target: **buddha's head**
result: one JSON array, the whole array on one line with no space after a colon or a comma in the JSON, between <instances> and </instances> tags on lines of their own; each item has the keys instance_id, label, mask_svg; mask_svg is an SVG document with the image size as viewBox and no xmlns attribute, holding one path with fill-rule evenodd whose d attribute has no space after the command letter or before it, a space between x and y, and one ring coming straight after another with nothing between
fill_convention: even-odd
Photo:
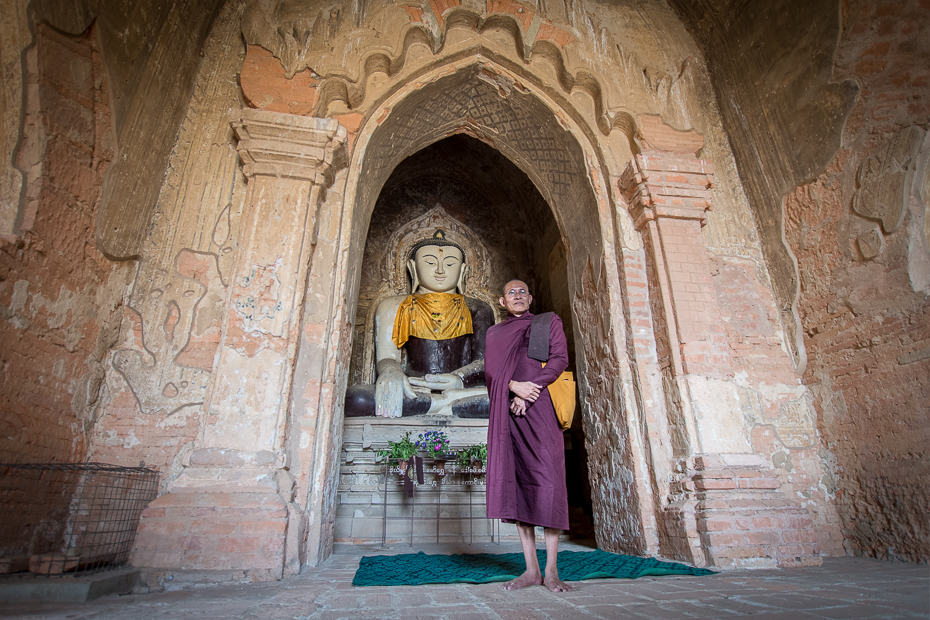
<instances>
[{"instance_id":1,"label":"buddha's head","mask_svg":"<svg viewBox=\"0 0 930 620\"><path fill-rule=\"evenodd\" d=\"M443 231L439 229L431 238L423 239L413 246L407 264L412 280L412 293L452 293L457 289L464 294L464 281L466 273L463 250L459 245L446 239Z\"/></svg>"}]
</instances>

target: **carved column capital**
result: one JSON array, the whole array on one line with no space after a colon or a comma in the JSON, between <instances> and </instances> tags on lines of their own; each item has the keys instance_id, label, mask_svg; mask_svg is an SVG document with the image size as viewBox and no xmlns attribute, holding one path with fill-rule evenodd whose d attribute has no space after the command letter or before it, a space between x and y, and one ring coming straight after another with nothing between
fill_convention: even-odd
<instances>
[{"instance_id":1,"label":"carved column capital","mask_svg":"<svg viewBox=\"0 0 930 620\"><path fill-rule=\"evenodd\" d=\"M637 229L641 231L647 222L662 218L699 221L703 227L706 223L706 211L711 208L714 170L711 162L699 159L692 155L660 151L644 151L635 156L620 178L619 187L627 201L628 207Z\"/></svg>"},{"instance_id":2,"label":"carved column capital","mask_svg":"<svg viewBox=\"0 0 930 620\"><path fill-rule=\"evenodd\" d=\"M242 108L231 113L231 124L239 138L238 150L249 185L242 209L236 254L222 330L224 337L217 353L206 403L211 422L205 425L199 448L247 454L266 452L281 457L282 436L286 433L286 415L311 256L317 244L316 235L320 206L337 170L345 165L346 131L333 119L308 117ZM234 486L239 483L232 464L215 465L232 471L226 482ZM212 456L201 463L214 463Z\"/></svg>"},{"instance_id":3,"label":"carved column capital","mask_svg":"<svg viewBox=\"0 0 930 620\"><path fill-rule=\"evenodd\" d=\"M335 119L297 116L289 114L251 109L239 109L231 111L230 122L239 140L237 147L245 175L250 178L258 175L308 181L326 188L333 183L334 172L346 164L346 146L347 132Z\"/></svg>"}]
</instances>

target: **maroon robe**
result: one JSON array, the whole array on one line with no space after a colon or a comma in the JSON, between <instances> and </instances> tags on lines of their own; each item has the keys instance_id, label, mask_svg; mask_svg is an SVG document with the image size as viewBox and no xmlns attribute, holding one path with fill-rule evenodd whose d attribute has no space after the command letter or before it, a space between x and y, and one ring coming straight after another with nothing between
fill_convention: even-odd
<instances>
[{"instance_id":1,"label":"maroon robe","mask_svg":"<svg viewBox=\"0 0 930 620\"><path fill-rule=\"evenodd\" d=\"M567 347L561 320L553 314L550 329L550 357L544 369L539 361L527 357L527 351L532 314L527 312L519 317L510 316L507 320L488 328L485 355L485 372L490 400L490 414L488 431L487 514L489 518L499 518L507 522L517 521L532 525L565 530L569 527L563 436L547 389L542 390L535 403L529 404L525 416L516 416L510 413L511 394L508 387L510 380L531 382L548 387L568 366Z\"/></svg>"}]
</instances>

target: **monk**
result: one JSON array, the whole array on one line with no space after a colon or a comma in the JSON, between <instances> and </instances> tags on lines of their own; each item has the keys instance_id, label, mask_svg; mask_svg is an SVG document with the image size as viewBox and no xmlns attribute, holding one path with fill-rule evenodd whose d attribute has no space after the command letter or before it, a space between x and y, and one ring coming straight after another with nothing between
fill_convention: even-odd
<instances>
[{"instance_id":1,"label":"monk","mask_svg":"<svg viewBox=\"0 0 930 620\"><path fill-rule=\"evenodd\" d=\"M569 526L563 436L547 388L568 366L567 346L561 320L553 315L550 327L550 357L545 367L527 355L532 314L528 311L532 298L527 285L518 279L506 283L499 303L509 312L506 320L488 329L485 354L485 372L490 402L488 441L487 516L517 525L527 569L520 577L503 585L505 590L514 590L533 585L544 585L553 592L569 591L573 588L559 579L557 565L559 534ZM543 526L547 556L545 572L541 573L537 557L535 529Z\"/></svg>"}]
</instances>

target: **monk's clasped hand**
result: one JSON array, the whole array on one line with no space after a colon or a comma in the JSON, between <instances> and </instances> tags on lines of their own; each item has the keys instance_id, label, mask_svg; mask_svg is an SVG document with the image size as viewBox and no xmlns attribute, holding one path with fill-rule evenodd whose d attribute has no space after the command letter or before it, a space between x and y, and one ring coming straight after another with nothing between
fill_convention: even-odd
<instances>
[{"instance_id":1,"label":"monk's clasped hand","mask_svg":"<svg viewBox=\"0 0 930 620\"><path fill-rule=\"evenodd\" d=\"M515 397L511 402L510 410L514 415L519 416L524 416L526 412L526 401L519 397Z\"/></svg>"},{"instance_id":2,"label":"monk's clasped hand","mask_svg":"<svg viewBox=\"0 0 930 620\"><path fill-rule=\"evenodd\" d=\"M514 393L517 396L531 403L536 401L542 388L543 387L530 381L526 381L522 382L518 381L511 381L509 385L510 391Z\"/></svg>"}]
</instances>

